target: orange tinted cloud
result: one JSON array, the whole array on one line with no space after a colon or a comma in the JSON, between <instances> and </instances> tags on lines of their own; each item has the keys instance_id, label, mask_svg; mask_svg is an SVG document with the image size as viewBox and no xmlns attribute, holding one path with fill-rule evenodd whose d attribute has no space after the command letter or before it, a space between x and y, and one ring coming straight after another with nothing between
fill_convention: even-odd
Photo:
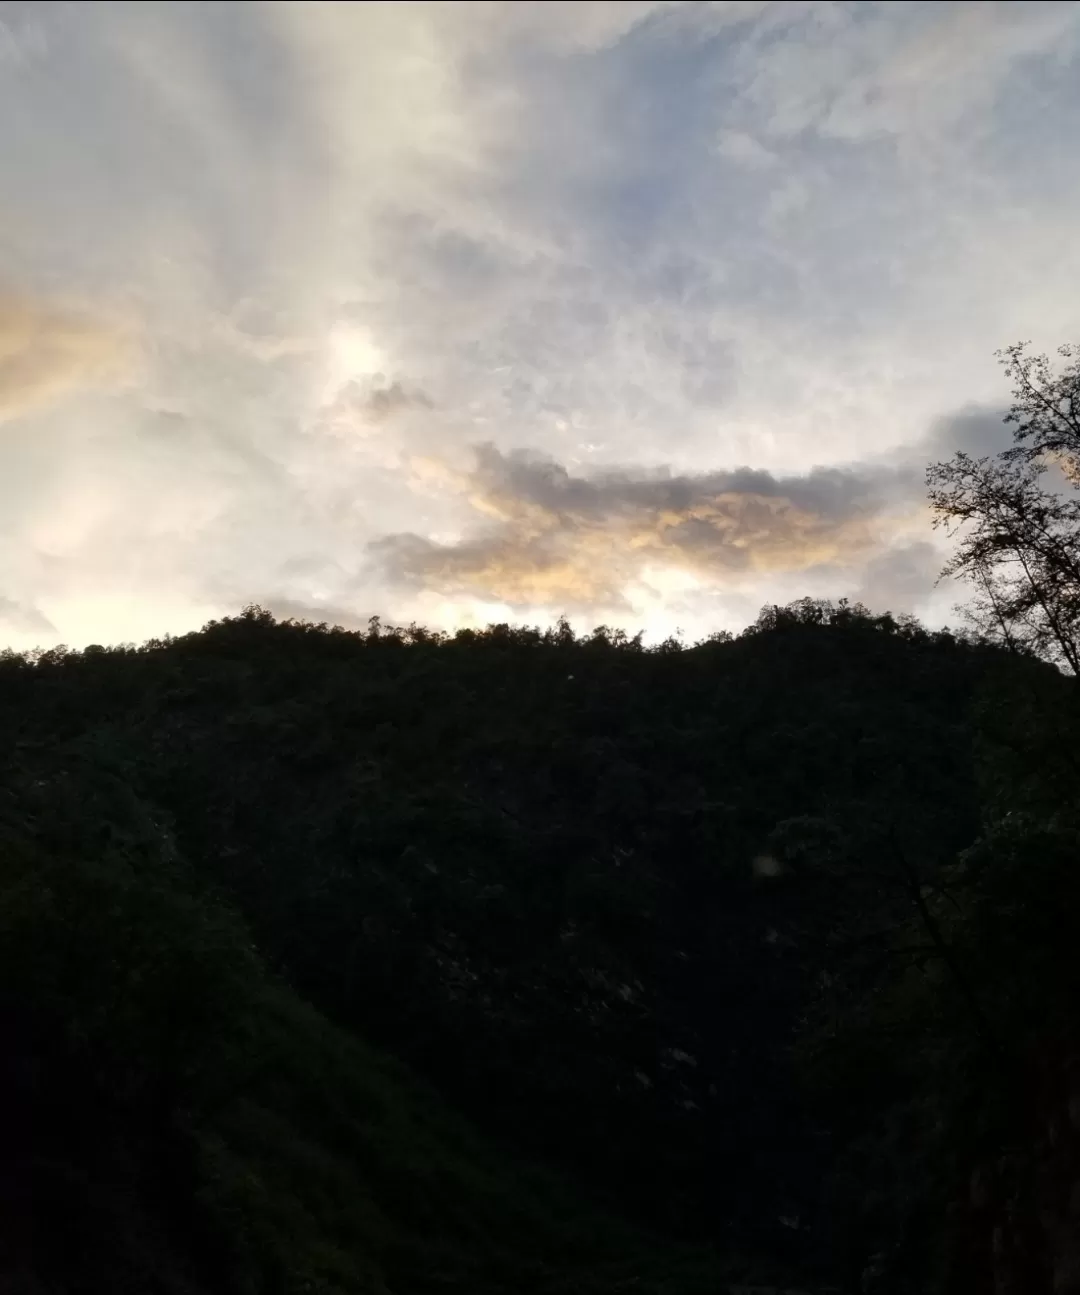
<instances>
[{"instance_id":1,"label":"orange tinted cloud","mask_svg":"<svg viewBox=\"0 0 1080 1295\"><path fill-rule=\"evenodd\" d=\"M21 297L0 294L0 421L47 406L74 388L114 380L122 371L127 354L126 342L117 328L97 318Z\"/></svg>"},{"instance_id":2,"label":"orange tinted cloud","mask_svg":"<svg viewBox=\"0 0 1080 1295\"><path fill-rule=\"evenodd\" d=\"M507 454L490 445L478 447L473 469L456 486L484 522L474 535L443 545L411 532L388 536L372 544L372 551L393 581L446 594L480 596L520 606L622 607L627 586L656 568L678 569L705 580L719 581L757 572L798 572L822 564L844 564L864 559L881 548L883 515L910 496L910 472L896 469L821 469L787 478L748 469L690 475L619 471L577 477L553 460L522 452Z\"/></svg>"}]
</instances>

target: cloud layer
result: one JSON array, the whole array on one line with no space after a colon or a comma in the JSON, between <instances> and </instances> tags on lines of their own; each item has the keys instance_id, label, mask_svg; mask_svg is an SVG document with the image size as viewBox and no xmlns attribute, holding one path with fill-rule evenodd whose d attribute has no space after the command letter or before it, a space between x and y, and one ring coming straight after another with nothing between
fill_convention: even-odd
<instances>
[{"instance_id":1,"label":"cloud layer","mask_svg":"<svg viewBox=\"0 0 1080 1295\"><path fill-rule=\"evenodd\" d=\"M703 582L742 583L770 573L797 573L826 564L848 566L881 551L888 539L888 511L911 512L912 474L904 469L818 468L802 476L782 477L752 469L694 474L608 470L577 476L552 459L519 450L507 454L490 444L477 448L474 466L454 485L488 525L455 542L438 543L413 532L378 539L370 548L392 581L454 597L474 596L528 609L545 605L576 612L600 609L632 611L631 590L652 572L678 571Z\"/></svg>"},{"instance_id":2,"label":"cloud layer","mask_svg":"<svg viewBox=\"0 0 1080 1295\"><path fill-rule=\"evenodd\" d=\"M992 442L1004 392L992 351L1022 336L1044 349L1080 335L1077 140L1080 135L1080 7L1055 3L742 3L91 4L4 7L0 15L0 159L7 194L0 236L0 642L107 641L182 630L251 601L452 624L495 616L615 616L654 635L738 625L768 599L848 593L942 619L953 596L932 586L936 557L921 509L920 466L951 438L966 446Z\"/></svg>"}]
</instances>

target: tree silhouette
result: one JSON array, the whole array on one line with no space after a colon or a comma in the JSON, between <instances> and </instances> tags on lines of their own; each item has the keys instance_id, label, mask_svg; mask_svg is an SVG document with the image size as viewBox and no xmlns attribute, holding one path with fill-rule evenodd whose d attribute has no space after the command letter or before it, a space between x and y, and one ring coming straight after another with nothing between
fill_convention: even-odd
<instances>
[{"instance_id":1,"label":"tree silhouette","mask_svg":"<svg viewBox=\"0 0 1080 1295\"><path fill-rule=\"evenodd\" d=\"M962 609L978 632L1016 652L1030 652L1080 674L1080 349L1064 345L1059 352L1064 362L1056 372L1046 355L1030 356L1022 343L999 353L1003 369L1013 381L1014 402L1005 421L1015 425L1014 446L993 457L976 458L964 452L928 467L927 480L934 523L956 540L956 550L942 571L942 577L957 577L972 586L972 600Z\"/></svg>"}]
</instances>

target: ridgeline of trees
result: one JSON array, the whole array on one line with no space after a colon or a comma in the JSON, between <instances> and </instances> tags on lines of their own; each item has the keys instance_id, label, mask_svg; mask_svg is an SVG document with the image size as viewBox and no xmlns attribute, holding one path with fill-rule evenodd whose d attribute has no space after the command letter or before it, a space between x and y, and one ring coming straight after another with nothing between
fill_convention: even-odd
<instances>
[{"instance_id":1,"label":"ridgeline of trees","mask_svg":"<svg viewBox=\"0 0 1080 1295\"><path fill-rule=\"evenodd\" d=\"M493 627L451 635L371 624L366 634L275 619L257 607L180 638L127 647L6 654L0 660L0 1126L0 1283L31 1295L89 1292L648 1292L688 1295L751 1281L870 1292L1062 1292L1079 1289L1080 1041L1076 1038L1080 708L1076 691L1080 361L1068 350L1062 371L1014 347L1003 357L1017 388L1015 447L993 461L960 455L929 470L932 506L958 544L947 572L973 582L972 629L959 635L842 602L769 607L743 634L648 647L618 631Z\"/></svg>"}]
</instances>

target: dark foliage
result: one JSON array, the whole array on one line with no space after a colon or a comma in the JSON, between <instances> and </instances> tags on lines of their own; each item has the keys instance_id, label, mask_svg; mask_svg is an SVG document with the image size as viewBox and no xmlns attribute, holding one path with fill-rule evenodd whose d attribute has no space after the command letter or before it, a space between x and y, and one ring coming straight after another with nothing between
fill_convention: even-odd
<instances>
[{"instance_id":1,"label":"dark foliage","mask_svg":"<svg viewBox=\"0 0 1080 1295\"><path fill-rule=\"evenodd\" d=\"M32 1295L179 1295L433 1291L522 1292L703 1292L750 1271L747 1265L650 1243L600 1213L557 1178L521 1160L510 1165L402 1067L334 1027L267 970L230 906L181 859L166 820L135 793L114 734L52 746L16 740L5 768L0 814L0 1019L5 1038L0 1071L0 1289Z\"/></svg>"},{"instance_id":2,"label":"dark foliage","mask_svg":"<svg viewBox=\"0 0 1080 1295\"><path fill-rule=\"evenodd\" d=\"M980 831L972 703L1002 659L997 650L862 609L807 601L769 610L742 636L652 649L604 628L587 637L500 626L451 637L372 624L366 635L274 619L257 608L172 642L6 658L0 665L0 722L9 741L5 837L12 895L3 951L17 1062L62 1078L43 1124L63 1148L73 1144L58 1109L102 1144L78 1155L78 1170L184 1234L166 1239L182 1259L222 1244L219 1206L204 1208L207 1145L245 1176L275 1121L299 1121L312 1154L337 1161L342 1125L319 1115L320 1087L291 1049L356 1047L320 1024L317 1044L267 1022L294 988L339 1024L400 1056L516 1156L557 1165L608 1207L673 1236L771 1255L809 1271L862 1270L879 1240L907 1223L855 1214L841 1200L853 1148L888 1110L909 1111L914 1080L871 1039L819 1047L823 1019L888 1016L898 975L923 953L953 988L964 981L947 933L924 900ZM385 1212L396 1188L367 1185L359 1208ZM803 1072L810 1052L831 1076L825 1102ZM217 1123L248 1104L239 1152ZM157 1206L139 1185L150 1171L179 1198ZM978 999L959 993L958 1018L980 1026ZM71 1164L35 1135L32 1156ZM119 1145L131 1164L97 1168ZM269 1277L247 1276L248 1289L275 1289ZM936 1189L919 1181L909 1191L921 1203ZM922 1049L934 1032L912 1023Z\"/></svg>"}]
</instances>

